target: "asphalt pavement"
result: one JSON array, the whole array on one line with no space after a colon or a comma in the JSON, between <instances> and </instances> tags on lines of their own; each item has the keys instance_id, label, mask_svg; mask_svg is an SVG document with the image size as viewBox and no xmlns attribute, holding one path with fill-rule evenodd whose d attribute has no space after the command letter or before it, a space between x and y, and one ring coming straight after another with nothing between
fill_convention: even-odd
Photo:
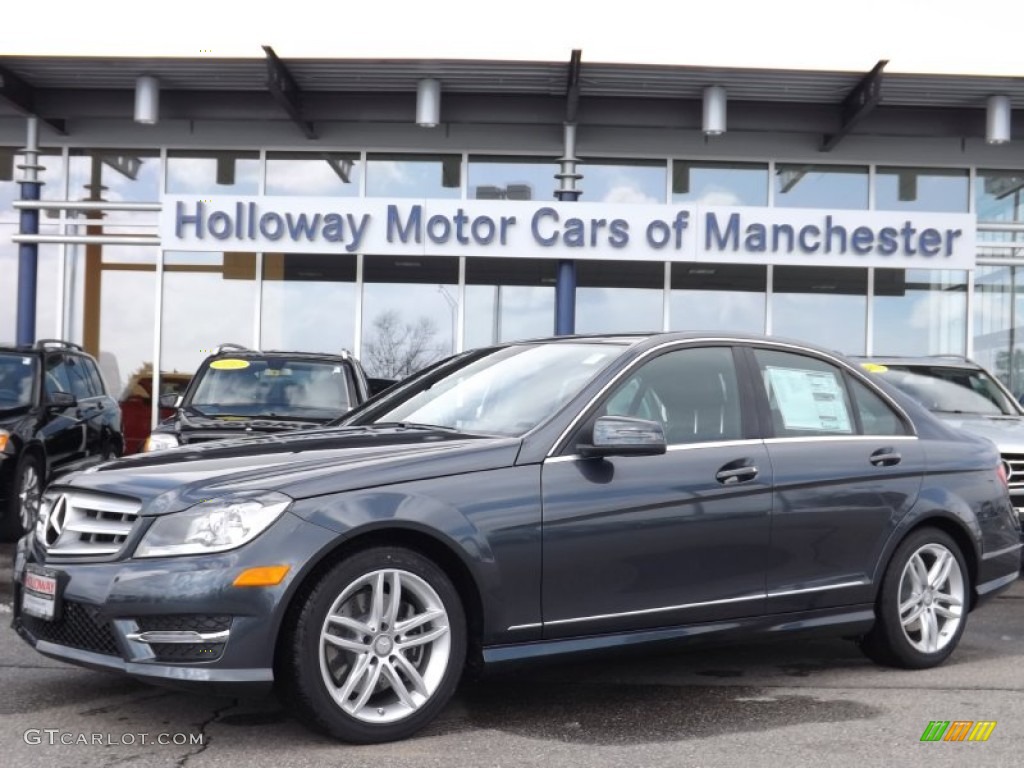
<instances>
[{"instance_id":1,"label":"asphalt pavement","mask_svg":"<svg viewBox=\"0 0 1024 768\"><path fill-rule=\"evenodd\" d=\"M120 766L211 768L215 766L310 766L379 767L528 766L587 768L661 766L829 766L1019 766L1024 756L1024 581L972 614L960 646L950 661L936 669L913 672L880 668L863 658L853 644L842 640L792 640L609 658L531 668L463 685L443 715L421 735L400 743L357 747L334 742L293 719L274 699L238 700L173 692L48 660L24 644L10 629L10 553L0 549L0 609L7 615L0 628L0 741L5 753L0 763L21 768ZM932 720L997 721L987 743L921 742L922 733Z\"/></svg>"}]
</instances>

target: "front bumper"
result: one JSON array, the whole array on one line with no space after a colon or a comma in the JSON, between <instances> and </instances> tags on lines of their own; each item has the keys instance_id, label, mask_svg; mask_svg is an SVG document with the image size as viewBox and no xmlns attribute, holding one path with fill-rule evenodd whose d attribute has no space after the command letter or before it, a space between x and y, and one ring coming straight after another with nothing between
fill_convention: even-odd
<instances>
[{"instance_id":1,"label":"front bumper","mask_svg":"<svg viewBox=\"0 0 1024 768\"><path fill-rule=\"evenodd\" d=\"M69 563L49 561L31 534L19 540L14 566L14 627L18 634L41 653L55 659L92 668L124 673L148 682L184 688L198 687L224 693L261 692L272 685L275 648L281 623L290 599L301 580L337 535L287 512L255 540L232 552L211 555ZM22 612L22 594L26 565L36 564L61 574L60 615L51 622ZM236 587L231 583L247 567L289 565L289 573L281 584L271 587Z\"/></svg>"}]
</instances>

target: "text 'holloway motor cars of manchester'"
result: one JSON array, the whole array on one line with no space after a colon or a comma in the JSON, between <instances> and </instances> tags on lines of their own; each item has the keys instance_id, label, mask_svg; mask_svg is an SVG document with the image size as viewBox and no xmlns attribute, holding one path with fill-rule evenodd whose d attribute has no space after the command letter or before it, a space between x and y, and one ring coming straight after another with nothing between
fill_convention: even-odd
<instances>
[{"instance_id":1,"label":"text 'holloway motor cars of manchester'","mask_svg":"<svg viewBox=\"0 0 1024 768\"><path fill-rule=\"evenodd\" d=\"M46 491L36 531L20 539L15 560L15 629L47 656L163 684L233 691L275 687L302 720L344 741L377 742L408 737L429 723L446 704L467 668L656 642L818 630L856 639L868 656L884 664L918 669L940 664L956 649L971 611L1018 578L1021 534L996 446L939 421L907 396L833 353L799 343L754 336L676 333L547 339L504 344L467 352L409 378L329 427L190 446L130 457L61 478Z\"/></svg>"}]
</instances>

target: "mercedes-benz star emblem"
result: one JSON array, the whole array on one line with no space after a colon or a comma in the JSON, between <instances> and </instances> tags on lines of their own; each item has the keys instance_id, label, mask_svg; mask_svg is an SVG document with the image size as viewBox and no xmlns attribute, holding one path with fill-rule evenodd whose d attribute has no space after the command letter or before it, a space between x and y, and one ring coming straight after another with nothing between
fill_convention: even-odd
<instances>
[{"instance_id":1,"label":"mercedes-benz star emblem","mask_svg":"<svg viewBox=\"0 0 1024 768\"><path fill-rule=\"evenodd\" d=\"M67 499L66 495L61 495L54 504L48 516L45 524L44 535L45 544L49 547L55 545L64 529L67 512Z\"/></svg>"}]
</instances>

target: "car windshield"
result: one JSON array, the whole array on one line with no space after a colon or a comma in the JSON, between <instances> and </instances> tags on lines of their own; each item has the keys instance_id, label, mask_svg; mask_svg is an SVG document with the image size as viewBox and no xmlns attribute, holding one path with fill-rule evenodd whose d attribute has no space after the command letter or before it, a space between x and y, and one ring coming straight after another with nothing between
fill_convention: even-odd
<instances>
[{"instance_id":1,"label":"car windshield","mask_svg":"<svg viewBox=\"0 0 1024 768\"><path fill-rule=\"evenodd\" d=\"M1018 411L992 378L982 370L934 365L894 365L886 363L883 371L877 371L895 386L912 396L930 410L939 413L987 415L1019 415Z\"/></svg>"},{"instance_id":2,"label":"car windshield","mask_svg":"<svg viewBox=\"0 0 1024 768\"><path fill-rule=\"evenodd\" d=\"M350 390L345 365L341 362L298 359L283 357L262 358L221 358L213 361L197 374L200 378L189 401L185 405L205 416L228 418L268 418L287 420L320 422L338 417L351 407Z\"/></svg>"},{"instance_id":3,"label":"car windshield","mask_svg":"<svg viewBox=\"0 0 1024 768\"><path fill-rule=\"evenodd\" d=\"M0 353L0 411L4 411L27 407L32 404L35 377L37 368L35 360L32 356L10 353Z\"/></svg>"},{"instance_id":4,"label":"car windshield","mask_svg":"<svg viewBox=\"0 0 1024 768\"><path fill-rule=\"evenodd\" d=\"M437 378L431 375L424 376L410 388L401 389L374 407L357 415L348 424L365 424L398 422L430 425L470 433L517 436L522 435L551 416L586 385L600 371L622 352L622 345L607 343L566 342L542 344L518 344L493 350L483 355L463 358L459 366Z\"/></svg>"}]
</instances>

